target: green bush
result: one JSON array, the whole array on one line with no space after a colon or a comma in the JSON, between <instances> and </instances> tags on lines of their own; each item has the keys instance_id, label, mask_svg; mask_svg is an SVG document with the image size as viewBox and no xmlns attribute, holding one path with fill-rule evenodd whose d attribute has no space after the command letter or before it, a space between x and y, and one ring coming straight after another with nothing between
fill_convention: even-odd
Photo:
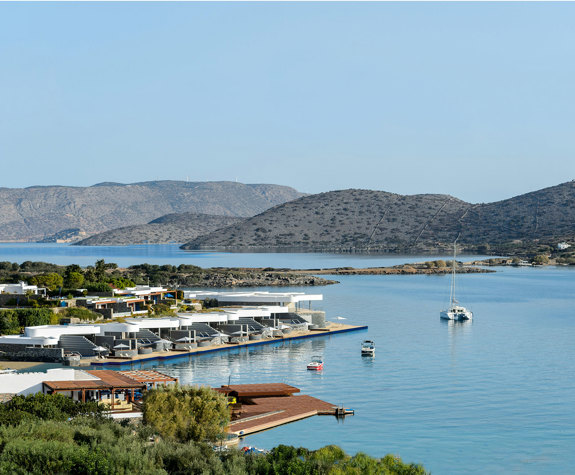
<instances>
[{"instance_id":1,"label":"green bush","mask_svg":"<svg viewBox=\"0 0 575 475\"><path fill-rule=\"evenodd\" d=\"M90 282L86 283L86 288L90 293L90 291L95 292L110 292L112 289L109 283L101 282Z\"/></svg>"},{"instance_id":2,"label":"green bush","mask_svg":"<svg viewBox=\"0 0 575 475\"><path fill-rule=\"evenodd\" d=\"M50 323L53 313L50 309L44 308L19 308L21 309L0 310L0 333L5 334L19 334L23 327L30 326L46 325Z\"/></svg>"},{"instance_id":3,"label":"green bush","mask_svg":"<svg viewBox=\"0 0 575 475\"><path fill-rule=\"evenodd\" d=\"M73 318L77 318L81 320L91 321L95 320L99 317L101 317L101 315L83 307L68 307L65 311L60 314L66 317Z\"/></svg>"},{"instance_id":4,"label":"green bush","mask_svg":"<svg viewBox=\"0 0 575 475\"><path fill-rule=\"evenodd\" d=\"M162 437L183 442L194 441L214 441L222 437L230 416L227 404L227 398L222 394L207 387L197 387L172 385L167 387L161 386L156 389L149 390L145 393L143 414L144 422L155 429Z\"/></svg>"},{"instance_id":5,"label":"green bush","mask_svg":"<svg viewBox=\"0 0 575 475\"><path fill-rule=\"evenodd\" d=\"M0 425L17 425L23 420L31 420L38 419L42 420L65 421L71 417L86 416L101 416L103 408L95 402L77 402L68 397L58 394L51 395L39 393L26 396L16 396L6 403L0 405Z\"/></svg>"}]
</instances>

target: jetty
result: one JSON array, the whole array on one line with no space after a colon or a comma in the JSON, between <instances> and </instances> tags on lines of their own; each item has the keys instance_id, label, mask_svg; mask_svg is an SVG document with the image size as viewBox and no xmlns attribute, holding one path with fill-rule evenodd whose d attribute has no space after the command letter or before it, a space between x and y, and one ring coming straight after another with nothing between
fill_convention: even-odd
<instances>
[{"instance_id":1,"label":"jetty","mask_svg":"<svg viewBox=\"0 0 575 475\"><path fill-rule=\"evenodd\" d=\"M282 383L272 383L268 384L253 384L225 385L215 390L225 394L234 403L230 404L232 420L229 425L228 432L238 436L244 436L317 415L330 415L337 416L342 413L342 408L322 400L306 395L296 395L301 389ZM354 412L349 410L344 410L349 414Z\"/></svg>"}]
</instances>

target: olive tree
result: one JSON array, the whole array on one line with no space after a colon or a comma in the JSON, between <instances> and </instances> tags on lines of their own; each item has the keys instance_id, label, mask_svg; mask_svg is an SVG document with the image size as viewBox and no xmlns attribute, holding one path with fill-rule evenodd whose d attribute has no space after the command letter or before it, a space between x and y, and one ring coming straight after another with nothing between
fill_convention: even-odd
<instances>
[{"instance_id":1,"label":"olive tree","mask_svg":"<svg viewBox=\"0 0 575 475\"><path fill-rule=\"evenodd\" d=\"M143 413L144 423L152 428L163 437L183 442L192 441L214 441L223 437L227 425L230 419L230 414L227 405L227 398L222 394L208 387L169 385L146 391L143 404Z\"/></svg>"}]
</instances>

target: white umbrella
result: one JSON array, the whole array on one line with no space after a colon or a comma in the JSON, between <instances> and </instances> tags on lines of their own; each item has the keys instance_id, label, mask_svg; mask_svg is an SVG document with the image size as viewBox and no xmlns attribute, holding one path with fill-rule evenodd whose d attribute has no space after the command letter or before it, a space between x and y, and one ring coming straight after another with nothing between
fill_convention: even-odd
<instances>
[{"instance_id":1,"label":"white umbrella","mask_svg":"<svg viewBox=\"0 0 575 475\"><path fill-rule=\"evenodd\" d=\"M193 338L189 337L185 337L181 338L175 341L178 342L192 342L193 340Z\"/></svg>"},{"instance_id":2,"label":"white umbrella","mask_svg":"<svg viewBox=\"0 0 575 475\"><path fill-rule=\"evenodd\" d=\"M97 346L91 349L96 352L101 352L106 351L109 349L101 346Z\"/></svg>"},{"instance_id":3,"label":"white umbrella","mask_svg":"<svg viewBox=\"0 0 575 475\"><path fill-rule=\"evenodd\" d=\"M153 343L169 344L173 343L172 342L168 340L164 339L161 339L157 340Z\"/></svg>"},{"instance_id":4,"label":"white umbrella","mask_svg":"<svg viewBox=\"0 0 575 475\"><path fill-rule=\"evenodd\" d=\"M112 347L115 349L130 349L130 346L129 346L125 344L119 344Z\"/></svg>"}]
</instances>

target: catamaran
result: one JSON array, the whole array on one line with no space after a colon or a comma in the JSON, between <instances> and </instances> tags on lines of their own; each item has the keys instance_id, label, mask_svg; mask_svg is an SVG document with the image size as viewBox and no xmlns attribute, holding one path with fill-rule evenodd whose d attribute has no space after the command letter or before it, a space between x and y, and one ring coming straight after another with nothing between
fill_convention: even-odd
<instances>
[{"instance_id":1,"label":"catamaran","mask_svg":"<svg viewBox=\"0 0 575 475\"><path fill-rule=\"evenodd\" d=\"M448 309L440 312L440 318L448 320L462 321L471 320L473 315L471 311L462 306L459 305L455 297L455 270L456 260L455 262L456 254L456 239L454 243L454 254L452 264L452 275L450 297L450 305Z\"/></svg>"}]
</instances>

